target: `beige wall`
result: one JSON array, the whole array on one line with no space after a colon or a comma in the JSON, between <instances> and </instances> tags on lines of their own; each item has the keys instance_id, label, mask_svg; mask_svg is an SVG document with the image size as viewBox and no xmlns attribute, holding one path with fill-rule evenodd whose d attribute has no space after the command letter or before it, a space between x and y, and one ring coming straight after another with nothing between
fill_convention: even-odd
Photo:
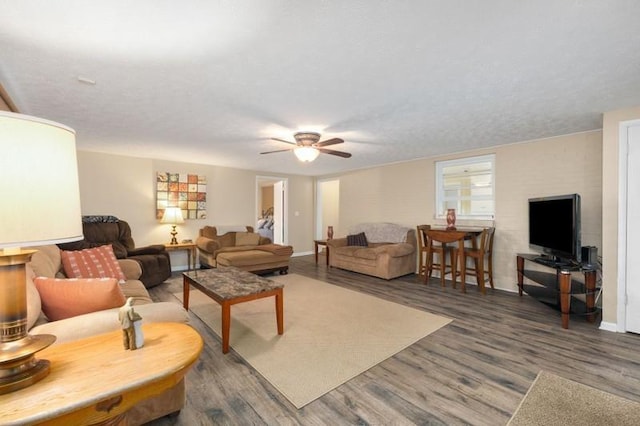
<instances>
[{"instance_id":1,"label":"beige wall","mask_svg":"<svg viewBox=\"0 0 640 426\"><path fill-rule=\"evenodd\" d=\"M388 221L414 227L419 224L443 223L434 210L435 190L435 161L492 153L496 154L496 212L495 221L496 231L494 253L494 281L498 288L516 291L515 255L520 252L530 252L528 245L528 198L579 192L582 202L582 245L594 245L601 248L602 187L602 133L598 131L589 132L515 144L443 157L425 159L352 172L337 176L340 181L340 226L335 236L346 235L349 226L362 222ZM471 225L481 225L488 222L465 223Z\"/></svg>"},{"instance_id":2,"label":"beige wall","mask_svg":"<svg viewBox=\"0 0 640 426\"><path fill-rule=\"evenodd\" d=\"M617 301L618 283L617 263L618 259L618 195L619 181L618 177L619 169L619 123L624 121L640 119L640 107L626 109L609 112L604 114L603 125L603 189L602 197L603 213L603 248L602 252L603 274L603 323L609 323L612 330L617 322L617 313L618 305Z\"/></svg>"},{"instance_id":3,"label":"beige wall","mask_svg":"<svg viewBox=\"0 0 640 426\"><path fill-rule=\"evenodd\" d=\"M321 239L327 238L327 232L328 226L333 226L334 232L337 236L336 230L339 229L339 217L340 205L339 201L340 189L340 181L336 179L332 180L327 180L320 182L321 188L322 206L321 219L322 229L319 231L321 235L315 235Z\"/></svg>"},{"instance_id":4,"label":"beige wall","mask_svg":"<svg viewBox=\"0 0 640 426\"><path fill-rule=\"evenodd\" d=\"M78 157L82 211L83 215L106 214L114 215L128 222L131 226L134 240L138 246L168 242L170 226L161 224L155 218L155 176L158 171L201 174L207 176L207 219L186 221L177 227L178 239L196 239L200 228L205 225L255 225L256 204L256 177L259 173L251 171L214 166L121 156L83 151L78 151ZM295 252L311 252L313 243L313 177L282 175L289 181L289 244L293 245ZM172 254L173 268L186 267L186 254L179 252Z\"/></svg>"}]
</instances>

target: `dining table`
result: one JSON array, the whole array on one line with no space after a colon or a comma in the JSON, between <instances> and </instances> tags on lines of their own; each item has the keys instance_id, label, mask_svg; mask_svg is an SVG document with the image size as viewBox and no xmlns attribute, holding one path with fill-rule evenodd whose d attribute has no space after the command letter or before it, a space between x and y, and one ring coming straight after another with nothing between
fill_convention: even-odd
<instances>
[{"instance_id":1,"label":"dining table","mask_svg":"<svg viewBox=\"0 0 640 426\"><path fill-rule=\"evenodd\" d=\"M470 241L473 249L477 248L477 236L481 234L484 228L478 227L448 227L435 225L426 231L429 243L427 250L427 259L432 259L431 246L433 241L438 242L443 245L457 243L457 248L453 249L455 254L452 258L451 271L453 288L456 288L457 275L459 271L461 278L461 291L466 294L466 284L465 269L463 263L463 256L465 241ZM440 276L442 285L445 286L445 261L441 258L440 265ZM425 274L424 282L428 282L428 274ZM457 270L460 265L461 271Z\"/></svg>"}]
</instances>

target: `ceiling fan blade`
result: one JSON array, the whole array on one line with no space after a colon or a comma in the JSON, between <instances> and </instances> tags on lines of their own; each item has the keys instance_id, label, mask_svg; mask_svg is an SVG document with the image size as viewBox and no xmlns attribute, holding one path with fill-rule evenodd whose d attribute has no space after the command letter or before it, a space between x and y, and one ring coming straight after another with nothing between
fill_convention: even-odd
<instances>
[{"instance_id":1,"label":"ceiling fan blade","mask_svg":"<svg viewBox=\"0 0 640 426\"><path fill-rule=\"evenodd\" d=\"M273 140L297 146L298 144L295 142L288 141L283 139L275 138L270 138Z\"/></svg>"},{"instance_id":2,"label":"ceiling fan blade","mask_svg":"<svg viewBox=\"0 0 640 426\"><path fill-rule=\"evenodd\" d=\"M333 138L328 140L317 142L319 143L314 144L315 147L321 147L330 145L339 144L344 142L344 140L339 138Z\"/></svg>"},{"instance_id":3,"label":"ceiling fan blade","mask_svg":"<svg viewBox=\"0 0 640 426\"><path fill-rule=\"evenodd\" d=\"M262 152L259 154L265 154L276 153L281 152L290 151L296 148L288 148L286 149L276 150L272 151Z\"/></svg>"},{"instance_id":4,"label":"ceiling fan blade","mask_svg":"<svg viewBox=\"0 0 640 426\"><path fill-rule=\"evenodd\" d=\"M350 153L339 151L321 148L317 149L322 153L334 155L344 158L350 158L352 155Z\"/></svg>"}]
</instances>

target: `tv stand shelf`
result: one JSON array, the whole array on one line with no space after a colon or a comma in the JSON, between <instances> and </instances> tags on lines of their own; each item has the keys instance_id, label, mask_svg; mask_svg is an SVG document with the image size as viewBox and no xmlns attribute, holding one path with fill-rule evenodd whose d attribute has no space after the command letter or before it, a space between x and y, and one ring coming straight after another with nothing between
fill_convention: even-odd
<instances>
[{"instance_id":1,"label":"tv stand shelf","mask_svg":"<svg viewBox=\"0 0 640 426\"><path fill-rule=\"evenodd\" d=\"M568 328L570 314L586 315L588 322L595 322L597 314L600 310L596 305L596 300L600 290L596 283L597 268L591 265L563 263L555 263L536 254L517 254L518 295L522 296L523 292L552 307L559 308L561 312L563 328ZM553 272L530 269L525 269L525 262L530 262L554 270ZM572 278L572 274L584 274L584 281ZM523 279L527 277L527 284Z\"/></svg>"}]
</instances>

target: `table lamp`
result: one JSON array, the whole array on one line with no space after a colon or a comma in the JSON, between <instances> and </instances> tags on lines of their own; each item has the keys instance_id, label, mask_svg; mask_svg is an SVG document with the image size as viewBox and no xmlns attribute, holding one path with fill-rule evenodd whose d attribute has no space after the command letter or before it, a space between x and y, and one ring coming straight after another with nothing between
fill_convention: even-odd
<instances>
[{"instance_id":1,"label":"table lamp","mask_svg":"<svg viewBox=\"0 0 640 426\"><path fill-rule=\"evenodd\" d=\"M181 209L178 207L166 207L165 211L161 220L161 223L167 223L172 225L172 229L170 233L172 237L170 244L173 245L178 244L176 237L177 233L176 229L176 225L184 223Z\"/></svg>"},{"instance_id":2,"label":"table lamp","mask_svg":"<svg viewBox=\"0 0 640 426\"><path fill-rule=\"evenodd\" d=\"M2 151L0 162L0 197L2 204L0 211L0 395L30 386L46 376L49 371L49 361L36 359L34 354L56 341L54 335L28 335L27 326L26 264L36 250L24 250L23 247L52 244L83 239L82 231L78 173L75 144L75 131L58 123L24 115L0 111L0 144Z\"/></svg>"}]
</instances>

